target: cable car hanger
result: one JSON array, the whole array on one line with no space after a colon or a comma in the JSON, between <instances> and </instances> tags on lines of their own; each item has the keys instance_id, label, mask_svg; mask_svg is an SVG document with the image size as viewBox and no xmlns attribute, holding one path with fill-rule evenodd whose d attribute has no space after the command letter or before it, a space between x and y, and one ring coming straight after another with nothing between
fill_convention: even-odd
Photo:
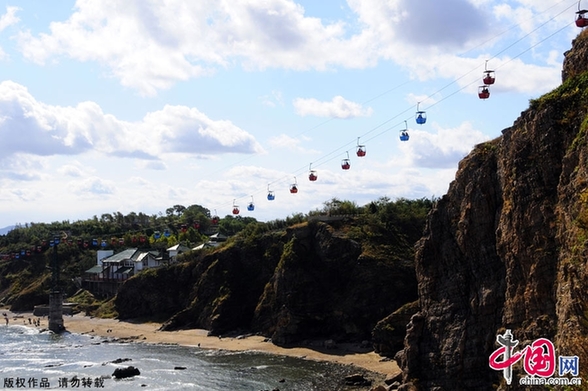
<instances>
[{"instance_id":1,"label":"cable car hanger","mask_svg":"<svg viewBox=\"0 0 588 391\"><path fill-rule=\"evenodd\" d=\"M294 177L294 182L290 187L290 193L295 194L298 192L297 181L296 182L296 177Z\"/></svg>"},{"instance_id":2,"label":"cable car hanger","mask_svg":"<svg viewBox=\"0 0 588 391\"><path fill-rule=\"evenodd\" d=\"M403 121L405 122L405 129L401 130L400 132L400 136L399 136L401 141L408 141L409 139L408 129L407 125L407 121Z\"/></svg>"},{"instance_id":3,"label":"cable car hanger","mask_svg":"<svg viewBox=\"0 0 588 391\"><path fill-rule=\"evenodd\" d=\"M267 199L270 201L275 200L275 196L274 192L270 190L270 186L269 183L267 189L268 187Z\"/></svg>"},{"instance_id":4,"label":"cable car hanger","mask_svg":"<svg viewBox=\"0 0 588 391\"><path fill-rule=\"evenodd\" d=\"M350 168L350 164L349 153L350 152L346 151L347 157L348 158L342 159L341 164L341 168L344 170L349 170Z\"/></svg>"},{"instance_id":5,"label":"cable car hanger","mask_svg":"<svg viewBox=\"0 0 588 391\"><path fill-rule=\"evenodd\" d=\"M426 112L424 111L419 110L419 108L420 102L417 102L417 110L415 114L415 117L416 123L421 125L426 123Z\"/></svg>"},{"instance_id":6,"label":"cable car hanger","mask_svg":"<svg viewBox=\"0 0 588 391\"><path fill-rule=\"evenodd\" d=\"M312 163L310 163L309 166L309 180L312 181L316 181L318 179L318 175L317 175L315 170L312 170L311 165L312 167Z\"/></svg>"},{"instance_id":7,"label":"cable car hanger","mask_svg":"<svg viewBox=\"0 0 588 391\"><path fill-rule=\"evenodd\" d=\"M485 65L485 69L483 79L483 84L486 85L491 85L495 83L495 71L493 70L489 70L487 69L487 65L489 60L486 60Z\"/></svg>"},{"instance_id":8,"label":"cable car hanger","mask_svg":"<svg viewBox=\"0 0 588 391\"><path fill-rule=\"evenodd\" d=\"M366 156L366 149L365 145L361 145L359 142L360 137L358 137L357 140L356 154L358 157L362 157Z\"/></svg>"},{"instance_id":9,"label":"cable car hanger","mask_svg":"<svg viewBox=\"0 0 588 391\"><path fill-rule=\"evenodd\" d=\"M581 8L581 0L579 0L578 3L578 11L576 12L577 16L575 23L577 27L582 28L588 26L588 18L586 18L585 14L588 13L588 10L582 9Z\"/></svg>"}]
</instances>

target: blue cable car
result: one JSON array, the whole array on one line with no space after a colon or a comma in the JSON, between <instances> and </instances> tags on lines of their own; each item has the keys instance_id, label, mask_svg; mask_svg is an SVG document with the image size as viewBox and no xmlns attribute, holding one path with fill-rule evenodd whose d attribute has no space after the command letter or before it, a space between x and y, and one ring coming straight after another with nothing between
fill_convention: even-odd
<instances>
[{"instance_id":1,"label":"blue cable car","mask_svg":"<svg viewBox=\"0 0 588 391\"><path fill-rule=\"evenodd\" d=\"M164 236L167 238L171 236L171 234L169 230L169 229L166 228L164 231Z\"/></svg>"},{"instance_id":2,"label":"blue cable car","mask_svg":"<svg viewBox=\"0 0 588 391\"><path fill-rule=\"evenodd\" d=\"M153 233L154 239L158 240L156 239L158 239L162 236L161 235L160 231L156 231Z\"/></svg>"},{"instance_id":3,"label":"blue cable car","mask_svg":"<svg viewBox=\"0 0 588 391\"><path fill-rule=\"evenodd\" d=\"M270 201L275 200L275 196L274 192L269 189L269 183L268 186L268 190L267 199Z\"/></svg>"},{"instance_id":4,"label":"blue cable car","mask_svg":"<svg viewBox=\"0 0 588 391\"><path fill-rule=\"evenodd\" d=\"M426 112L424 111L419 110L420 101L417 104L417 111L415 114L415 119L417 124L421 125L426 123Z\"/></svg>"},{"instance_id":5,"label":"blue cable car","mask_svg":"<svg viewBox=\"0 0 588 391\"><path fill-rule=\"evenodd\" d=\"M404 129L400 131L400 135L399 137L401 141L408 141L409 139L408 129L407 126ZM405 120L405 125L406 125L406 121Z\"/></svg>"},{"instance_id":6,"label":"blue cable car","mask_svg":"<svg viewBox=\"0 0 588 391\"><path fill-rule=\"evenodd\" d=\"M247 209L249 211L254 211L255 208L253 200L253 196L251 196L251 202L248 204Z\"/></svg>"}]
</instances>

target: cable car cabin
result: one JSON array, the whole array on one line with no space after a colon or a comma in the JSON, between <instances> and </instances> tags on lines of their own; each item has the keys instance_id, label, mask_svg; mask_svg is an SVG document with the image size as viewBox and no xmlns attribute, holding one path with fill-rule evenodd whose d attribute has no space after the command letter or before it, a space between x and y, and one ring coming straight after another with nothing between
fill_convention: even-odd
<instances>
[{"instance_id":1,"label":"cable car cabin","mask_svg":"<svg viewBox=\"0 0 588 391\"><path fill-rule=\"evenodd\" d=\"M480 86L478 90L478 95L480 99L488 99L490 95L490 93L489 89L487 85L483 85L485 86Z\"/></svg>"},{"instance_id":2,"label":"cable car cabin","mask_svg":"<svg viewBox=\"0 0 588 391\"><path fill-rule=\"evenodd\" d=\"M359 145L358 144L356 153L358 157L362 157L366 156L366 149L364 145Z\"/></svg>"},{"instance_id":3,"label":"cable car cabin","mask_svg":"<svg viewBox=\"0 0 588 391\"><path fill-rule=\"evenodd\" d=\"M588 10L580 10L575 13L578 15L575 22L577 27L582 28L587 27L588 25L588 19L585 14L588 13Z\"/></svg>"},{"instance_id":4,"label":"cable car cabin","mask_svg":"<svg viewBox=\"0 0 588 391\"><path fill-rule=\"evenodd\" d=\"M341 168L344 170L349 170L350 168L350 160L348 159L343 159L341 163Z\"/></svg>"},{"instance_id":5,"label":"cable car cabin","mask_svg":"<svg viewBox=\"0 0 588 391\"><path fill-rule=\"evenodd\" d=\"M155 239L159 239L161 237L161 233L159 231L155 231L153 235Z\"/></svg>"},{"instance_id":6,"label":"cable car cabin","mask_svg":"<svg viewBox=\"0 0 588 391\"><path fill-rule=\"evenodd\" d=\"M238 215L240 212L239 208L237 207L239 206L234 206L232 212L234 215Z\"/></svg>"},{"instance_id":7,"label":"cable car cabin","mask_svg":"<svg viewBox=\"0 0 588 391\"><path fill-rule=\"evenodd\" d=\"M290 193L295 194L298 192L298 189L296 184L292 184L290 187Z\"/></svg>"},{"instance_id":8,"label":"cable car cabin","mask_svg":"<svg viewBox=\"0 0 588 391\"><path fill-rule=\"evenodd\" d=\"M407 130L403 130L400 132L400 136L399 136L401 141L408 141L409 139L409 135Z\"/></svg>"},{"instance_id":9,"label":"cable car cabin","mask_svg":"<svg viewBox=\"0 0 588 391\"><path fill-rule=\"evenodd\" d=\"M483 83L486 85L491 85L495 83L495 80L494 71L488 70L484 72Z\"/></svg>"},{"instance_id":10,"label":"cable car cabin","mask_svg":"<svg viewBox=\"0 0 588 391\"><path fill-rule=\"evenodd\" d=\"M267 195L267 199L270 201L275 200L275 195L273 191L269 191Z\"/></svg>"},{"instance_id":11,"label":"cable car cabin","mask_svg":"<svg viewBox=\"0 0 588 391\"><path fill-rule=\"evenodd\" d=\"M211 223L214 225L218 224L218 223L220 219L218 216L213 216L211 220Z\"/></svg>"},{"instance_id":12,"label":"cable car cabin","mask_svg":"<svg viewBox=\"0 0 588 391\"><path fill-rule=\"evenodd\" d=\"M254 203L252 202L248 204L247 209L249 211L254 211L255 207L254 208Z\"/></svg>"},{"instance_id":13,"label":"cable car cabin","mask_svg":"<svg viewBox=\"0 0 588 391\"><path fill-rule=\"evenodd\" d=\"M312 181L316 181L318 178L318 176L317 176L315 171L313 170L311 170L309 174L309 180Z\"/></svg>"},{"instance_id":14,"label":"cable car cabin","mask_svg":"<svg viewBox=\"0 0 588 391\"><path fill-rule=\"evenodd\" d=\"M421 125L426 123L426 112L422 111L417 111L415 115L415 117L416 123Z\"/></svg>"},{"instance_id":15,"label":"cable car cabin","mask_svg":"<svg viewBox=\"0 0 588 391\"><path fill-rule=\"evenodd\" d=\"M166 238L171 236L171 234L169 230L169 229L166 228L164 231L164 235Z\"/></svg>"}]
</instances>

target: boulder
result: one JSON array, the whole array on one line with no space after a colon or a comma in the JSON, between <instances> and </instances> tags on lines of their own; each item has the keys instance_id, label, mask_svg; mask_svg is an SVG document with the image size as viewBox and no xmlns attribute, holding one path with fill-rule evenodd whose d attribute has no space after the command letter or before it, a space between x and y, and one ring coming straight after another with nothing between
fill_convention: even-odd
<instances>
[{"instance_id":1,"label":"boulder","mask_svg":"<svg viewBox=\"0 0 588 391\"><path fill-rule=\"evenodd\" d=\"M140 375L140 370L132 366L129 366L125 368L116 368L113 373L112 376L113 376L117 379L127 378L135 376Z\"/></svg>"}]
</instances>

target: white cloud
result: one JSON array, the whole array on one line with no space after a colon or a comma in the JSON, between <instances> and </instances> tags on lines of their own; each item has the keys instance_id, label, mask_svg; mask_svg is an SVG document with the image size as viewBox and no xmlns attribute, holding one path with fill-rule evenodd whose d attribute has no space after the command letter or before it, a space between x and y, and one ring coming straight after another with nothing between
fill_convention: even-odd
<instances>
[{"instance_id":1,"label":"white cloud","mask_svg":"<svg viewBox=\"0 0 588 391\"><path fill-rule=\"evenodd\" d=\"M59 168L58 171L61 175L72 177L81 177L85 175L85 172L79 166L71 164L66 164Z\"/></svg>"},{"instance_id":2,"label":"white cloud","mask_svg":"<svg viewBox=\"0 0 588 391\"><path fill-rule=\"evenodd\" d=\"M61 56L103 64L125 86L131 87L146 95L153 95L177 82L212 74L218 69L237 65L249 70L276 68L300 70L325 70L338 68L364 68L376 65L380 61L392 60L409 70L414 75L423 79L439 76L456 78L471 70L472 62L448 54L448 48L471 48L489 40L495 32L488 26L505 18L516 23L526 20L535 23L538 10L523 2L520 8L497 4L495 8L483 1L453 0L444 1L426 0L419 2L404 0L348 0L351 18L341 21L327 22L306 14L304 8L292 0L203 0L195 2L172 0L162 3L133 0L121 2L114 0L86 0L77 2L73 14L65 21L51 23L48 33L34 36L29 32L21 32L19 40L23 55L41 64ZM267 105L279 104L279 97L262 100ZM546 86L543 76L539 71L534 80ZM547 67L549 74L557 74L559 70ZM525 25L519 25L519 31L527 32ZM483 59L477 58L475 64L483 63ZM527 86L516 85L517 91Z\"/></svg>"},{"instance_id":3,"label":"white cloud","mask_svg":"<svg viewBox=\"0 0 588 391\"><path fill-rule=\"evenodd\" d=\"M365 108L360 104L346 100L341 96L336 96L329 102L322 102L312 98L308 99L298 98L294 100L293 104L298 115L303 116L307 116L309 115L321 117L347 119L349 118L370 116L374 111L370 108Z\"/></svg>"},{"instance_id":4,"label":"white cloud","mask_svg":"<svg viewBox=\"0 0 588 391\"><path fill-rule=\"evenodd\" d=\"M459 161L469 153L476 144L489 140L488 136L477 130L473 129L472 124L468 122L464 122L458 128L450 129L443 129L436 125L433 125L437 132L431 133L420 130L409 130L410 136L410 140L402 144L402 149L405 155L406 161L403 163L408 167L418 167L432 169L447 169L456 168Z\"/></svg>"},{"instance_id":5,"label":"white cloud","mask_svg":"<svg viewBox=\"0 0 588 391\"><path fill-rule=\"evenodd\" d=\"M20 10L20 8L12 6L7 6L6 9L6 13L1 16L0 17L0 31L2 31L8 27L12 25L17 24L20 20L21 19L16 16L16 12Z\"/></svg>"},{"instance_id":6,"label":"white cloud","mask_svg":"<svg viewBox=\"0 0 588 391\"><path fill-rule=\"evenodd\" d=\"M74 193L82 196L86 196L88 195L92 196L99 195L101 196L114 194L116 190L114 183L112 181L103 179L98 177L93 176L82 180L69 182L68 186L69 190Z\"/></svg>"},{"instance_id":7,"label":"white cloud","mask_svg":"<svg viewBox=\"0 0 588 391\"><path fill-rule=\"evenodd\" d=\"M17 153L43 156L56 155L75 155L94 150L109 155L156 161L163 154L176 154L213 155L225 153L259 153L264 151L252 135L226 120L212 120L196 109L183 106L165 106L162 110L149 113L140 122L128 122L120 120L111 115L103 113L100 107L94 102L83 102L74 107L51 106L37 101L23 86L10 81L0 82L0 136L3 141L0 145L1 160Z\"/></svg>"},{"instance_id":8,"label":"white cloud","mask_svg":"<svg viewBox=\"0 0 588 391\"><path fill-rule=\"evenodd\" d=\"M270 107L283 106L284 104L282 95L281 91L272 91L270 95L261 96L260 99L261 100L263 105Z\"/></svg>"},{"instance_id":9,"label":"white cloud","mask_svg":"<svg viewBox=\"0 0 588 391\"><path fill-rule=\"evenodd\" d=\"M316 150L307 148L302 146L302 142L307 142L311 140L307 137L294 138L285 134L280 134L280 135L273 137L268 141L270 146L273 148L286 149L299 153L308 154L318 154L321 152Z\"/></svg>"}]
</instances>

